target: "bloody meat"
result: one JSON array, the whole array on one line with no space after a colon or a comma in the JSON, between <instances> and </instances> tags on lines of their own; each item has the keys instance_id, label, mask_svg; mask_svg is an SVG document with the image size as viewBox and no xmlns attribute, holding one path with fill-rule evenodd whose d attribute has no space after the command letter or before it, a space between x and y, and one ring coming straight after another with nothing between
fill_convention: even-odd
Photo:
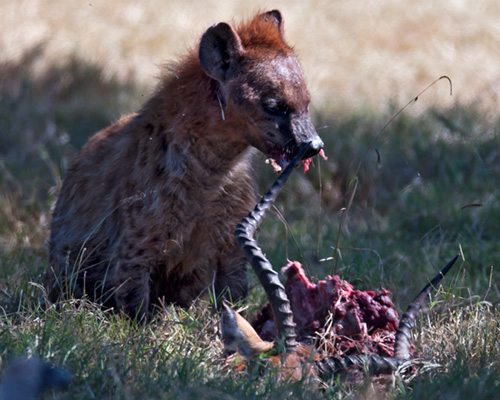
<instances>
[{"instance_id":1,"label":"bloody meat","mask_svg":"<svg viewBox=\"0 0 500 400\"><path fill-rule=\"evenodd\" d=\"M309 281L300 263L293 260L280 271L286 278L285 289L291 304L298 339L304 341L314 340L317 347L331 356L336 356L356 354L372 354L393 357L395 335L398 324L398 316L391 299L389 291L382 289L375 291L367 291L355 290L351 284L337 276L329 276L315 284ZM275 335L275 327L273 315L269 303L257 315L253 325L263 340L273 340Z\"/></svg>"}]
</instances>

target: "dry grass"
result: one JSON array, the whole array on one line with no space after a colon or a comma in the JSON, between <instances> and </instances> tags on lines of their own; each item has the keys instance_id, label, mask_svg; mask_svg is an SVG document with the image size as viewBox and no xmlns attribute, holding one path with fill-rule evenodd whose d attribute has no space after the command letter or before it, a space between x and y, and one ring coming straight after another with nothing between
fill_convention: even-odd
<instances>
[{"instance_id":1,"label":"dry grass","mask_svg":"<svg viewBox=\"0 0 500 400\"><path fill-rule=\"evenodd\" d=\"M421 346L423 358L432 360L443 365L452 365L459 357L469 364L470 368L484 367L493 368L497 367L500 359L500 330L499 313L491 303L481 301L476 297L474 302L474 298L466 299L461 301L469 304L462 304L457 307L449 307L445 313L438 316L436 314L427 318L416 336L416 344Z\"/></svg>"},{"instance_id":2,"label":"dry grass","mask_svg":"<svg viewBox=\"0 0 500 400\"><path fill-rule=\"evenodd\" d=\"M429 0L406 2L387 0L373 2L312 0L308 2L294 1L207 1L151 0L147 2L107 0L90 0L86 2L35 0L16 1L2 0L0 4L0 61L19 60L26 51L41 43L45 44L45 55L34 68L41 73L51 65L63 63L75 54L87 63L101 65L107 78L116 77L123 83L133 81L151 86L158 73L158 65L182 53L186 46L194 46L204 30L213 23L249 17L257 9L280 8L285 16L287 37L296 47L305 70L316 107L333 111L350 111L364 105L377 108L384 107L391 101L401 104L414 96L429 83L441 75L448 75L454 82L454 95L451 99L444 82L433 90L431 95L421 99L422 107L433 105L447 106L459 102L480 102L486 107L495 107L500 98L500 23L500 3L496 0L456 0L444 2Z\"/></svg>"}]
</instances>

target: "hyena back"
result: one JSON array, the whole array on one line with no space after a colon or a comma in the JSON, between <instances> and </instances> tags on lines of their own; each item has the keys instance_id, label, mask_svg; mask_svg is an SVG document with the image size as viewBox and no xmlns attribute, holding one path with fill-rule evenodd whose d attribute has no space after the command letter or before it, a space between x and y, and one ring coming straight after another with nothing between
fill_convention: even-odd
<instances>
[{"instance_id":1,"label":"hyena back","mask_svg":"<svg viewBox=\"0 0 500 400\"><path fill-rule=\"evenodd\" d=\"M138 113L123 118L91 138L69 168L53 213L51 230L48 281L50 296L54 301L63 294L81 296L85 293L93 299L122 310L132 316L143 316L159 301L187 306L212 284L217 294L223 293L237 300L247 294L246 261L233 236L236 225L256 203L251 160L253 149L258 149L279 164L291 159L303 142L313 142L307 158L317 153L323 145L310 120L308 109L310 99L302 73L292 49L284 42L282 15L276 10L259 15L235 28L225 22L212 26L202 36L198 51L192 51L165 73L155 93Z\"/></svg>"}]
</instances>

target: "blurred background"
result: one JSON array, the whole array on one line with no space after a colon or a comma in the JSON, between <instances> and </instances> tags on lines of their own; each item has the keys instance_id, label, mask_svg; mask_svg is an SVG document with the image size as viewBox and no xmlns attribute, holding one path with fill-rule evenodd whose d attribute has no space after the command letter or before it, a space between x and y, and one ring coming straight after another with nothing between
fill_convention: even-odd
<instances>
[{"instance_id":1,"label":"blurred background","mask_svg":"<svg viewBox=\"0 0 500 400\"><path fill-rule=\"evenodd\" d=\"M453 0L442 2L427 0L404 2L396 0L364 1L202 1L150 0L141 2L124 0L53 1L35 0L17 1L1 0L0 62L17 63L36 48L41 52L32 66L34 76L44 74L50 68L63 65L75 57L83 62L101 67L103 79L115 79L121 83L133 82L145 87L154 85L159 65L184 52L187 47L196 46L203 31L213 23L250 18L257 10L280 9L285 17L286 36L299 55L317 108L341 111L356 109L363 105L377 108L385 106L389 100L399 104L407 101L440 75L448 75L454 82L454 95L450 99L445 81L419 101L426 104L439 105L475 101L491 106L496 105L500 91L500 3L495 0Z\"/></svg>"}]
</instances>

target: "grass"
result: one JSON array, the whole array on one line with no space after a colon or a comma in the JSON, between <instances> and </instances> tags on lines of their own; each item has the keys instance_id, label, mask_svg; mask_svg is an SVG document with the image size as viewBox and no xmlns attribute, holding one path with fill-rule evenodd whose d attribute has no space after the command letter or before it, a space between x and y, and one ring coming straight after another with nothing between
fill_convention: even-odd
<instances>
[{"instance_id":1,"label":"grass","mask_svg":"<svg viewBox=\"0 0 500 400\"><path fill-rule=\"evenodd\" d=\"M434 13L430 1L410 6L402 17L392 20L398 6L389 1L368 6L295 2L284 9L289 37L304 48L303 61L316 104L315 123L326 144L327 162L321 161L308 174L295 173L259 231L259 241L277 269L289 258L300 260L314 279L336 272L362 290L383 286L392 291L395 304L403 310L425 283L461 249L465 258L452 271L415 329L414 342L422 362L415 373L382 383L369 379L354 388L333 379L323 388L298 384L276 384L272 373L260 377L237 373L224 364L217 317L203 301L188 311L168 306L146 327L105 311L82 299L51 306L46 305L40 276L47 267L47 243L50 208L69 163L90 134L105 126L121 114L136 110L148 95L155 62L146 56L171 54L189 42L175 43L182 31L192 29L192 42L198 36L200 21L226 19L247 9L240 3L227 11L219 5L205 15L188 16L187 9L174 2L152 1L153 7L137 6L142 12L130 12L131 2L113 14L110 3L96 3L91 7L29 5L15 26L7 20L11 4L4 4L4 43L0 73L0 351L2 370L16 357L31 354L56 363L75 374L69 392L47 394L44 398L100 399L169 398L192 399L357 398L494 398L500 387L500 336L499 314L500 248L498 241L500 214L500 119L494 112L497 97L496 50L494 21L498 4L488 0L471 11L454 4ZM415 43L435 35L443 38L442 46L455 44L459 56L468 61L473 53L484 58L480 64L457 63L452 52L446 65L435 50L436 42L426 42L429 59ZM449 73L456 93L450 98L441 81L398 117L374 140L384 125L410 99L437 76ZM155 8L172 7L176 12L164 17L171 23L161 35L153 22L142 30L133 22L135 17L155 21ZM340 55L335 74L329 66L335 60L311 44L318 32L297 30L302 16L324 33L318 45ZM248 313L256 311L265 299L254 278ZM385 76L374 49L391 55L397 63ZM258 160L261 193L276 176ZM92 33L77 40L79 30L90 17L96 17ZM352 36L351 53L331 37L340 33ZM364 69L352 79L353 66L364 60ZM388 39L406 25L399 43ZM450 34L461 20L466 33ZM14 41L16 29L24 29L22 40ZM409 29L411 17L423 30ZM72 38L77 47L68 46L61 38ZM96 40L110 31L115 39ZM407 83L407 87L395 89L391 82ZM376 22L389 21L384 32ZM459 64L452 74L443 68ZM113 44L124 53L108 51ZM159 40L170 35L169 44ZM357 12L360 18L347 18ZM424 36L411 37L412 31Z\"/></svg>"}]
</instances>

